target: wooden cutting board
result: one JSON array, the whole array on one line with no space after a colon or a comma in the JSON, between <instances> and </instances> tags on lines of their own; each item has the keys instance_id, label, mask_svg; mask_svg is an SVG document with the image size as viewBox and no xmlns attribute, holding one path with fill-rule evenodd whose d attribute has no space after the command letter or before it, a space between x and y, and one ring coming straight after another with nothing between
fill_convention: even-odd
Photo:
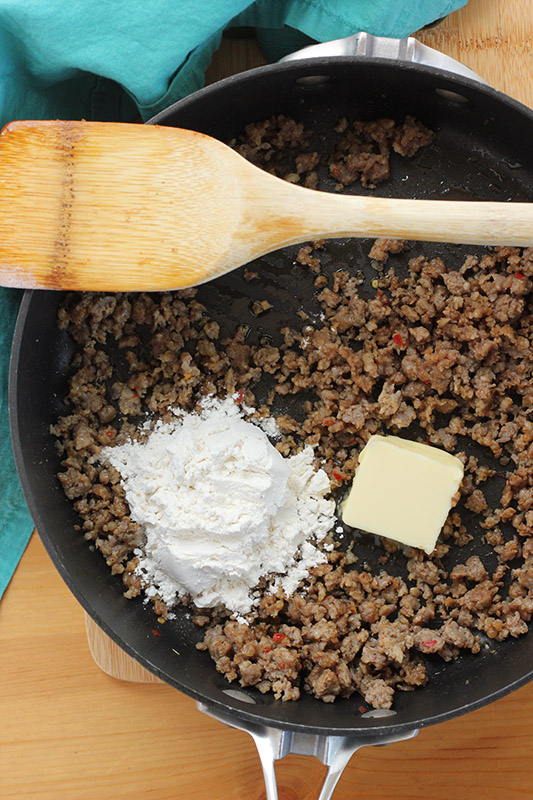
<instances>
[{"instance_id":1,"label":"wooden cutting board","mask_svg":"<svg viewBox=\"0 0 533 800\"><path fill-rule=\"evenodd\" d=\"M435 28L417 33L416 37L425 44L435 48L455 58L471 68L492 86L533 108L533 0L471 0L464 8L451 15Z\"/></svg>"}]
</instances>

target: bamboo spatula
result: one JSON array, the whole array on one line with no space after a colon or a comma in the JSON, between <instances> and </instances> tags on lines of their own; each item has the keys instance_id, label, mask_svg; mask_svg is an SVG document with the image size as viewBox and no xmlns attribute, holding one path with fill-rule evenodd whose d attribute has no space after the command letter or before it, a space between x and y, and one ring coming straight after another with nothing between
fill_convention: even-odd
<instances>
[{"instance_id":1,"label":"bamboo spatula","mask_svg":"<svg viewBox=\"0 0 533 800\"><path fill-rule=\"evenodd\" d=\"M0 285L34 288L86 290L157 290L179 288L200 284L280 247L319 238L357 236L382 237L490 245L533 245L533 204L388 199L369 196L344 196L307 189L285 182L255 167L223 143L199 133L177 128L115 123L47 121L9 123L0 134Z\"/></svg>"}]
</instances>

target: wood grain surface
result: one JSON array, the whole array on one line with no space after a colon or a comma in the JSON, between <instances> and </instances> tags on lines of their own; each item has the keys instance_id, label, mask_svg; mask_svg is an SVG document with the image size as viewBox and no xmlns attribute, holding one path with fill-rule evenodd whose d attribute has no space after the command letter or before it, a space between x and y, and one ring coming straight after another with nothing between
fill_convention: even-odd
<instances>
[{"instance_id":1,"label":"wood grain surface","mask_svg":"<svg viewBox=\"0 0 533 800\"><path fill-rule=\"evenodd\" d=\"M265 800L261 771L252 740L245 734L224 727L198 712L193 701L161 682L137 683L147 677L139 666L108 648L108 640L89 623L91 646L99 661L128 680L112 678L96 665L88 645L83 612L52 565L35 533L0 605L0 799L5 800L175 800ZM487 800L522 800L533 797L533 686L529 685L484 709L421 732L417 739L383 748L366 748L353 757L334 794L335 800L470 800L479 796ZM533 107L533 71L531 37L533 26L533 0L473 0L434 29L420 33L419 39L461 59L496 87ZM280 800L313 800L327 769L315 760L291 755L277 764ZM210 81L263 62L254 42L224 42L209 72Z\"/></svg>"},{"instance_id":2,"label":"wood grain surface","mask_svg":"<svg viewBox=\"0 0 533 800\"><path fill-rule=\"evenodd\" d=\"M4 800L156 800L265 800L261 772L252 740L246 734L226 728L198 712L193 701L165 685L138 684L112 678L99 669L91 657L85 633L84 614L51 563L35 534L0 606L0 797ZM383 748L365 748L353 757L335 793L335 800L491 800L522 800L533 795L531 752L533 744L533 683L488 707L461 718L422 731L417 739ZM277 764L281 800L313 800L326 768L314 759L290 756Z\"/></svg>"},{"instance_id":3,"label":"wood grain surface","mask_svg":"<svg viewBox=\"0 0 533 800\"><path fill-rule=\"evenodd\" d=\"M437 27L417 33L417 38L425 44L446 53L467 65L494 87L533 108L533 0L471 0L464 8L446 18Z\"/></svg>"}]
</instances>

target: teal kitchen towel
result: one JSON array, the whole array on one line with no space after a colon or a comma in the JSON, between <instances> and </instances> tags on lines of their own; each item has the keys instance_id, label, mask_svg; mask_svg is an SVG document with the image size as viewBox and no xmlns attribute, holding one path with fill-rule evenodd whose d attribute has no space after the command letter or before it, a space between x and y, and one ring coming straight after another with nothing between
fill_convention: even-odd
<instances>
[{"instance_id":1,"label":"teal kitchen towel","mask_svg":"<svg viewBox=\"0 0 533 800\"><path fill-rule=\"evenodd\" d=\"M12 333L22 292L15 290L0 290L0 368L0 455L0 598L8 583L23 553L32 529L31 519L25 505L18 479L11 447L8 419L7 382Z\"/></svg>"},{"instance_id":2,"label":"teal kitchen towel","mask_svg":"<svg viewBox=\"0 0 533 800\"><path fill-rule=\"evenodd\" d=\"M466 0L287 0L210 0L204 3L197 0L108 0L98 3L81 0L0 0L0 121L2 125L14 119L84 119L122 121L145 120L172 103L201 87L213 52L217 49L224 29L229 26L252 26L282 35L294 31L319 42L342 37L364 30L375 35L403 37L464 5ZM16 476L9 435L7 407L7 380L10 343L20 292L0 288L0 412L0 598L28 542L32 526Z\"/></svg>"}]
</instances>

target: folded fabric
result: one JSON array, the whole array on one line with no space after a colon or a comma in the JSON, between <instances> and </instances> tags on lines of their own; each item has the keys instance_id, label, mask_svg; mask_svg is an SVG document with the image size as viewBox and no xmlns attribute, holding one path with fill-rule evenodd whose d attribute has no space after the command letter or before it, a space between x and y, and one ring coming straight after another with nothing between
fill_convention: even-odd
<instances>
[{"instance_id":1,"label":"folded fabric","mask_svg":"<svg viewBox=\"0 0 533 800\"><path fill-rule=\"evenodd\" d=\"M213 52L218 46L223 29L229 25L247 25L271 29L289 26L319 41L338 38L364 30L376 35L402 37L464 5L466 0L354 0L257 0L209 0L208 4L193 0L152 0L148 3L132 0L107 0L97 6L84 0L46 0L0 0L0 122L23 118L58 118L130 119L138 109L144 119L200 87Z\"/></svg>"},{"instance_id":2,"label":"folded fabric","mask_svg":"<svg viewBox=\"0 0 533 800\"><path fill-rule=\"evenodd\" d=\"M364 30L376 35L403 37L464 5L466 0L345 0L212 0L205 4L194 0L149 0L107 0L97 5L80 0L0 0L0 124L16 119L87 119L121 121L144 120L203 85L204 74L227 26L253 26L268 31L269 41L278 30L287 50L287 34L298 32L315 41L335 39ZM9 437L7 403L7 383L9 351L20 292L0 288L0 413L0 598L28 541L32 526L17 479Z\"/></svg>"}]
</instances>

